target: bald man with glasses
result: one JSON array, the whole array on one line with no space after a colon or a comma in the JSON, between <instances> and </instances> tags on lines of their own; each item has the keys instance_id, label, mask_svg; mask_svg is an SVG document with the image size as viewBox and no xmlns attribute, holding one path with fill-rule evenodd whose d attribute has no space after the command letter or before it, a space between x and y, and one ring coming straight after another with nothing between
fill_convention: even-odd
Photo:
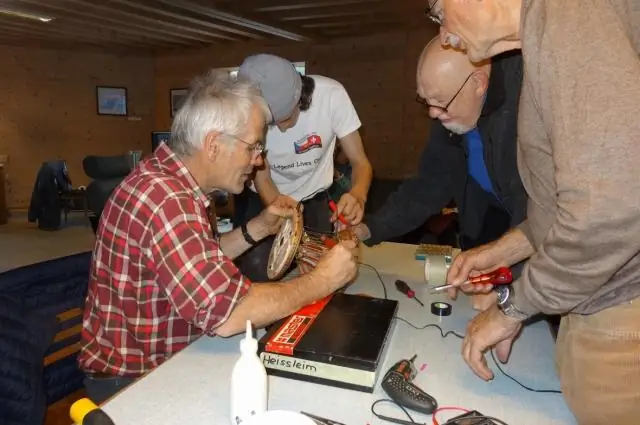
<instances>
[{"instance_id":1,"label":"bald man with glasses","mask_svg":"<svg viewBox=\"0 0 640 425\"><path fill-rule=\"evenodd\" d=\"M357 235L369 246L408 233L421 225L431 216L437 214L453 199L458 206L462 248L467 249L495 240L510 228L522 222L526 213L526 194L518 175L516 159L516 133L518 101L520 93L522 64L520 55L512 54L479 64L472 64L464 53L443 47L435 37L425 48L420 56L417 71L417 101L426 107L431 118L435 120L431 127L429 140L420 160L418 176L405 181L375 214L365 217L364 223L357 227Z\"/></svg>"}]
</instances>

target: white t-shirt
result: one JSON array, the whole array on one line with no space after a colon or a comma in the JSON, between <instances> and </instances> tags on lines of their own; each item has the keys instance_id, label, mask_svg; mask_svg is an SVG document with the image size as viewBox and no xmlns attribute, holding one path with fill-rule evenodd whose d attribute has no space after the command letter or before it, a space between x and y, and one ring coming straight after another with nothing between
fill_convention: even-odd
<instances>
[{"instance_id":1,"label":"white t-shirt","mask_svg":"<svg viewBox=\"0 0 640 425\"><path fill-rule=\"evenodd\" d=\"M267 160L270 164L272 180L281 193L290 196L299 201L307 199L331 186L334 175L334 154L336 138L341 138L359 129L361 122L345 88L337 81L323 76L309 75L316 81L310 108L306 111L300 113L296 125L283 133L275 125L269 128L266 137Z\"/></svg>"}]
</instances>

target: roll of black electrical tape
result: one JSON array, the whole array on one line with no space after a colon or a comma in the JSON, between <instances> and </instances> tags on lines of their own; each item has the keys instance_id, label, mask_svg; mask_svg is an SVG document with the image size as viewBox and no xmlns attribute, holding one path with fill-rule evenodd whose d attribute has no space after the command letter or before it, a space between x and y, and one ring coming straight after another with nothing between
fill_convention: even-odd
<instances>
[{"instance_id":1,"label":"roll of black electrical tape","mask_svg":"<svg viewBox=\"0 0 640 425\"><path fill-rule=\"evenodd\" d=\"M450 304L443 302L435 302L431 303L431 313L438 316L448 316L450 315L452 310L452 306Z\"/></svg>"}]
</instances>

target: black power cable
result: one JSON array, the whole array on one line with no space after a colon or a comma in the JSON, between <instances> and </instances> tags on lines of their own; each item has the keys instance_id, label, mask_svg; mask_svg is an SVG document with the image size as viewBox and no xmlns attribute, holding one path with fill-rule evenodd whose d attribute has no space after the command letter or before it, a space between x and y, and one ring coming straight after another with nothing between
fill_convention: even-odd
<instances>
[{"instance_id":1,"label":"black power cable","mask_svg":"<svg viewBox=\"0 0 640 425\"><path fill-rule=\"evenodd\" d=\"M402 425L407 425L420 424L419 422L415 421L408 411L407 409L390 399L381 399L374 402L371 407L371 413L379 419ZM485 421L489 421L495 425L510 425L505 422L495 417L477 414L471 417L460 418L460 419L453 418L444 423L443 425L459 425L463 424L468 425L472 425L476 424L481 425L490 425ZM399 407L408 418L407 420L386 416L376 412L375 408L379 403L387 402ZM437 425L437 419L432 422Z\"/></svg>"},{"instance_id":2,"label":"black power cable","mask_svg":"<svg viewBox=\"0 0 640 425\"><path fill-rule=\"evenodd\" d=\"M540 393L561 394L561 390L549 389L536 389L528 386L522 383L515 378L504 371L495 357L493 350L490 350L491 356L499 371L505 376L517 384L522 388L533 393ZM404 323L418 330L424 330L428 328L434 328L439 330L442 338L445 338L451 335L455 336L460 339L464 339L464 335L451 330L445 331L439 326L435 324L427 324L422 326L418 326L400 317L396 316L395 319ZM387 292L386 285L381 275L374 266L368 264L360 263L360 265L369 268L375 272L382 286L385 299L387 299Z\"/></svg>"},{"instance_id":3,"label":"black power cable","mask_svg":"<svg viewBox=\"0 0 640 425\"><path fill-rule=\"evenodd\" d=\"M374 272L377 276L382 286L384 297L384 299L388 299L388 297L386 285L381 275L375 267L371 265L364 263L359 263L359 265L368 268Z\"/></svg>"},{"instance_id":4,"label":"black power cable","mask_svg":"<svg viewBox=\"0 0 640 425\"><path fill-rule=\"evenodd\" d=\"M561 394L561 390L547 389L536 389L523 384L505 371L500 365L496 358L493 350L489 350L493 360L499 371L505 376L517 384L522 388L528 391L536 393L544 393ZM417 326L402 318L396 316L395 319L405 323L415 329L422 330L429 328L434 328L438 329L442 337L445 338L451 335L455 336L460 339L464 339L464 336L454 331L445 331L439 326L435 324L429 324L422 326Z\"/></svg>"}]
</instances>

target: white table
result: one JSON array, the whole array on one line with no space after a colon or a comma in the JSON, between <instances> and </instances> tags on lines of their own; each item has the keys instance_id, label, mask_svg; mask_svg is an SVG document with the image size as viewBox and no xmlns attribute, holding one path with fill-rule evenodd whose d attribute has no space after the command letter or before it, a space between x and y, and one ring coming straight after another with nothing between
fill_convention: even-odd
<instances>
[{"instance_id":1,"label":"white table","mask_svg":"<svg viewBox=\"0 0 640 425\"><path fill-rule=\"evenodd\" d=\"M108 402L103 408L118 425L228 425L229 385L231 370L238 356L240 336L226 339L203 337ZM499 418L511 425L576 424L561 395L532 393L523 389L500 373L488 355L488 362L497 377L491 382L485 382L475 376L460 356L461 340L453 336L443 339L436 328L417 330L397 321L383 367L383 372L399 360L417 354L416 365L427 367L417 375L415 383L438 400L440 406L459 406ZM467 321L475 315L467 297L461 296L454 302L452 315L441 319L430 313L429 305L433 300L445 300L444 295L430 296L422 276L422 263L412 258L415 246L385 243L373 248L364 248L363 262L374 265L383 274L389 298L400 301L398 316L420 326L429 323L437 323L445 330L454 330L464 334ZM379 385L372 394L269 376L269 408L310 412L348 425L387 424L371 414L370 405L376 400L386 397ZM537 389L559 389L559 384L554 367L554 343L546 322L539 322L526 328L515 345L509 363L502 368L524 384ZM382 286L374 272L363 267L357 280L347 292L358 293L364 292L382 297ZM401 275L416 291L417 296L425 303L424 309L414 300L406 299L395 290L394 280ZM378 412L401 418L403 413L391 405L381 404ZM411 413L417 422L431 424L431 416ZM437 416L440 423L461 412L443 412Z\"/></svg>"}]
</instances>

